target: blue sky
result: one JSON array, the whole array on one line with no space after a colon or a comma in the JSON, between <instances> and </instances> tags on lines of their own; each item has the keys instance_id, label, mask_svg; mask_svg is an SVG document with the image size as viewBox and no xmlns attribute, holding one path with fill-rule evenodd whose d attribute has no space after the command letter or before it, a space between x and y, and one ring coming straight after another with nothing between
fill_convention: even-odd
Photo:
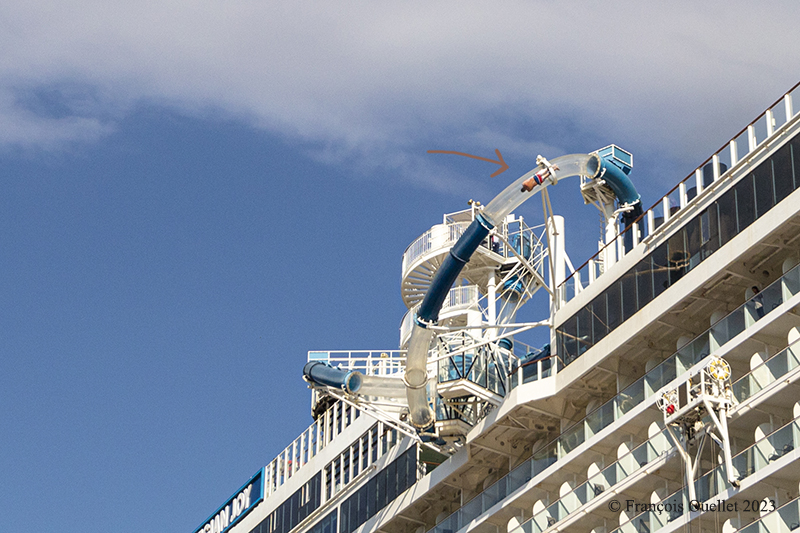
<instances>
[{"instance_id":1,"label":"blue sky","mask_svg":"<svg viewBox=\"0 0 800 533\"><path fill-rule=\"evenodd\" d=\"M399 295L400 259L406 246L447 212L463 209L471 197L485 202L533 165L537 154L553 157L616 143L635 153L634 179L648 206L800 79L796 2L726 3L717 8L684 3L666 10L623 2L613 16L599 3L510 2L490 7L466 3L308 3L208 2L201 4L128 2L122 7L100 2L33 2L0 8L0 290L0 505L5 530L36 532L164 531L189 533L309 424L309 396L300 375L307 351L321 349L391 349L397 347L399 322L405 310ZM596 249L598 215L582 204L575 183L565 182L552 190L555 212L567 215L569 250L577 266ZM511 169L491 180L492 164L426 153L428 149L455 150L490 156L499 148ZM521 214L537 221L539 207L524 206Z\"/></svg>"}]
</instances>

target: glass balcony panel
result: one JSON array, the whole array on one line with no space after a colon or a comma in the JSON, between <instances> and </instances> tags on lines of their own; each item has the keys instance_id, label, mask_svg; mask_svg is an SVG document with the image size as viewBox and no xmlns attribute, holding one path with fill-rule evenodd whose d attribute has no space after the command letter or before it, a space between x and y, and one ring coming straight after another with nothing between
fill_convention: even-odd
<instances>
[{"instance_id":1,"label":"glass balcony panel","mask_svg":"<svg viewBox=\"0 0 800 533\"><path fill-rule=\"evenodd\" d=\"M722 149L718 152L719 166L719 175L722 176L731 166L731 149L729 144Z\"/></svg>"},{"instance_id":2,"label":"glass balcony panel","mask_svg":"<svg viewBox=\"0 0 800 533\"><path fill-rule=\"evenodd\" d=\"M800 500L796 500L785 505L780 509L778 510L778 514L782 523L782 529L792 531L800 529Z\"/></svg>"},{"instance_id":3,"label":"glass balcony panel","mask_svg":"<svg viewBox=\"0 0 800 533\"><path fill-rule=\"evenodd\" d=\"M562 435L559 439L561 446L561 456L565 455L581 445L585 440L585 422L581 422L576 424L565 432Z\"/></svg>"},{"instance_id":4,"label":"glass balcony panel","mask_svg":"<svg viewBox=\"0 0 800 533\"><path fill-rule=\"evenodd\" d=\"M751 447L752 453L754 470L758 471L769 463L769 457L774 454L775 451L772 445L768 440L765 439L758 442Z\"/></svg>"},{"instance_id":5,"label":"glass balcony panel","mask_svg":"<svg viewBox=\"0 0 800 533\"><path fill-rule=\"evenodd\" d=\"M497 369L496 365L494 361L490 360L488 365L487 376L487 383L488 389L496 394L501 394L500 387L500 381L497 375Z\"/></svg>"},{"instance_id":6,"label":"glass balcony panel","mask_svg":"<svg viewBox=\"0 0 800 533\"><path fill-rule=\"evenodd\" d=\"M613 400L607 402L586 417L587 430L590 436L595 434L611 424L614 420L614 403Z\"/></svg>"},{"instance_id":7,"label":"glass balcony panel","mask_svg":"<svg viewBox=\"0 0 800 533\"><path fill-rule=\"evenodd\" d=\"M533 475L537 475L557 461L557 449L555 444L550 444L548 449L535 453L532 461L533 467Z\"/></svg>"},{"instance_id":8,"label":"glass balcony panel","mask_svg":"<svg viewBox=\"0 0 800 533\"><path fill-rule=\"evenodd\" d=\"M546 360L539 361L538 365L539 369L539 373L542 378L549 377L553 374L552 363L552 359L544 359Z\"/></svg>"},{"instance_id":9,"label":"glass balcony panel","mask_svg":"<svg viewBox=\"0 0 800 533\"><path fill-rule=\"evenodd\" d=\"M786 111L783 99L782 99L772 108L771 108L773 116L773 126L774 130L777 130L787 122Z\"/></svg>"},{"instance_id":10,"label":"glass balcony panel","mask_svg":"<svg viewBox=\"0 0 800 533\"><path fill-rule=\"evenodd\" d=\"M508 476L508 492L510 493L516 490L532 479L531 470L533 464L529 461L525 461L524 463L510 472Z\"/></svg>"},{"instance_id":11,"label":"glass balcony panel","mask_svg":"<svg viewBox=\"0 0 800 533\"><path fill-rule=\"evenodd\" d=\"M710 354L711 348L709 344L710 334L705 332L683 347L676 353L676 372L683 373Z\"/></svg>"},{"instance_id":12,"label":"glass balcony panel","mask_svg":"<svg viewBox=\"0 0 800 533\"><path fill-rule=\"evenodd\" d=\"M800 292L800 270L797 266L781 277L782 296L783 302Z\"/></svg>"},{"instance_id":13,"label":"glass balcony panel","mask_svg":"<svg viewBox=\"0 0 800 533\"><path fill-rule=\"evenodd\" d=\"M546 515L548 519L548 523L553 523L563 518L564 514L560 512L560 501L556 501L556 502L548 506L545 511Z\"/></svg>"},{"instance_id":14,"label":"glass balcony panel","mask_svg":"<svg viewBox=\"0 0 800 533\"><path fill-rule=\"evenodd\" d=\"M445 382L459 379L459 375L457 366L452 358L447 358L439 361L439 377L438 375L439 382Z\"/></svg>"},{"instance_id":15,"label":"glass balcony panel","mask_svg":"<svg viewBox=\"0 0 800 533\"><path fill-rule=\"evenodd\" d=\"M643 531L648 531L648 529L638 527L636 524L636 517L635 519L621 525L615 532L624 533L640 533Z\"/></svg>"},{"instance_id":16,"label":"glass balcony panel","mask_svg":"<svg viewBox=\"0 0 800 533\"><path fill-rule=\"evenodd\" d=\"M632 455L634 461L637 468L645 466L649 462L648 447L649 443L646 442L634 449L631 455Z\"/></svg>"},{"instance_id":17,"label":"glass balcony panel","mask_svg":"<svg viewBox=\"0 0 800 533\"><path fill-rule=\"evenodd\" d=\"M790 347L785 350L786 354L788 371L797 367L800 363L800 345L796 344Z\"/></svg>"},{"instance_id":18,"label":"glass balcony panel","mask_svg":"<svg viewBox=\"0 0 800 533\"><path fill-rule=\"evenodd\" d=\"M560 500L564 518L580 507L584 502L581 502L575 493L572 492L567 494Z\"/></svg>"},{"instance_id":19,"label":"glass balcony panel","mask_svg":"<svg viewBox=\"0 0 800 533\"><path fill-rule=\"evenodd\" d=\"M785 301L781 283L773 283L755 296L752 300L753 300L758 307L758 303L762 303L763 313L767 314L779 306Z\"/></svg>"},{"instance_id":20,"label":"glass balcony panel","mask_svg":"<svg viewBox=\"0 0 800 533\"><path fill-rule=\"evenodd\" d=\"M750 374L751 382L751 395L761 390L771 383L775 381L775 379L771 374L765 363L752 370Z\"/></svg>"},{"instance_id":21,"label":"glass balcony panel","mask_svg":"<svg viewBox=\"0 0 800 533\"><path fill-rule=\"evenodd\" d=\"M468 380L485 388L487 388L486 380L487 382L486 363L485 358L481 357L477 357L469 370ZM464 366L468 367L468 363Z\"/></svg>"},{"instance_id":22,"label":"glass balcony panel","mask_svg":"<svg viewBox=\"0 0 800 533\"><path fill-rule=\"evenodd\" d=\"M735 476L737 480L741 480L752 474L756 471L754 448L750 448L735 456L732 460Z\"/></svg>"},{"instance_id":23,"label":"glass balcony panel","mask_svg":"<svg viewBox=\"0 0 800 533\"><path fill-rule=\"evenodd\" d=\"M742 160L749 152L749 147L748 134L746 128L734 141L736 145L737 149L738 160Z\"/></svg>"},{"instance_id":24,"label":"glass balcony panel","mask_svg":"<svg viewBox=\"0 0 800 533\"><path fill-rule=\"evenodd\" d=\"M732 388L734 396L740 403L745 400L760 389L757 383L752 376L748 374L735 383L734 383Z\"/></svg>"},{"instance_id":25,"label":"glass balcony panel","mask_svg":"<svg viewBox=\"0 0 800 533\"><path fill-rule=\"evenodd\" d=\"M660 384L662 381L662 368L659 364L644 376L645 388L645 393L646 397L650 397L656 391L660 388Z\"/></svg>"},{"instance_id":26,"label":"glass balcony panel","mask_svg":"<svg viewBox=\"0 0 800 533\"><path fill-rule=\"evenodd\" d=\"M756 144L759 145L766 140L768 131L767 126L766 114L764 114L753 124L755 132L756 138Z\"/></svg>"},{"instance_id":27,"label":"glass balcony panel","mask_svg":"<svg viewBox=\"0 0 800 533\"><path fill-rule=\"evenodd\" d=\"M550 515L548 511L544 510L539 513L533 517L533 522L536 530L543 531L549 527L553 523L555 523L556 519Z\"/></svg>"},{"instance_id":28,"label":"glass balcony panel","mask_svg":"<svg viewBox=\"0 0 800 533\"><path fill-rule=\"evenodd\" d=\"M711 333L718 346L722 346L745 329L744 307L740 307L711 327Z\"/></svg>"},{"instance_id":29,"label":"glass balcony panel","mask_svg":"<svg viewBox=\"0 0 800 533\"><path fill-rule=\"evenodd\" d=\"M800 85L793 90L789 93L792 104L794 116L800 113Z\"/></svg>"},{"instance_id":30,"label":"glass balcony panel","mask_svg":"<svg viewBox=\"0 0 800 533\"><path fill-rule=\"evenodd\" d=\"M617 403L618 417L626 413L642 402L644 399L644 379L642 377L621 392L617 397Z\"/></svg>"},{"instance_id":31,"label":"glass balcony panel","mask_svg":"<svg viewBox=\"0 0 800 533\"><path fill-rule=\"evenodd\" d=\"M789 424L775 432L766 439L769 444L771 445L772 451L767 457L768 461L772 462L780 458L784 455L794 450L797 443L795 440L793 429L794 424Z\"/></svg>"},{"instance_id":32,"label":"glass balcony panel","mask_svg":"<svg viewBox=\"0 0 800 533\"><path fill-rule=\"evenodd\" d=\"M464 526L482 514L482 501L480 497L474 498L461 508L460 513L460 523Z\"/></svg>"},{"instance_id":33,"label":"glass balcony panel","mask_svg":"<svg viewBox=\"0 0 800 533\"><path fill-rule=\"evenodd\" d=\"M615 469L611 469L610 473L605 471L594 476L587 481L587 497L590 499L594 499L602 493L616 482Z\"/></svg>"},{"instance_id":34,"label":"glass balcony panel","mask_svg":"<svg viewBox=\"0 0 800 533\"><path fill-rule=\"evenodd\" d=\"M577 500L578 504L575 508L579 507L589 501L593 498L592 492L589 487L588 482L584 482L575 489L574 492L575 499Z\"/></svg>"},{"instance_id":35,"label":"glass balcony panel","mask_svg":"<svg viewBox=\"0 0 800 533\"><path fill-rule=\"evenodd\" d=\"M627 454L617 461L617 482L621 481L639 468L639 465L632 453Z\"/></svg>"},{"instance_id":36,"label":"glass balcony panel","mask_svg":"<svg viewBox=\"0 0 800 533\"><path fill-rule=\"evenodd\" d=\"M778 379L789 371L788 362L788 352L784 350L771 358L765 364L773 378L774 379Z\"/></svg>"}]
</instances>

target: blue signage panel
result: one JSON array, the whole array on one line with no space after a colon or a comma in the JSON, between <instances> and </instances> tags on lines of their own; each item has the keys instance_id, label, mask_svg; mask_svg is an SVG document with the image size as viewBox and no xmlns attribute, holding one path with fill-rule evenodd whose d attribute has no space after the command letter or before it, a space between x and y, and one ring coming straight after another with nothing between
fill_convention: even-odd
<instances>
[{"instance_id":1,"label":"blue signage panel","mask_svg":"<svg viewBox=\"0 0 800 533\"><path fill-rule=\"evenodd\" d=\"M197 529L194 533L224 533L250 512L264 497L264 469L262 468L247 482L224 504L216 511Z\"/></svg>"}]
</instances>

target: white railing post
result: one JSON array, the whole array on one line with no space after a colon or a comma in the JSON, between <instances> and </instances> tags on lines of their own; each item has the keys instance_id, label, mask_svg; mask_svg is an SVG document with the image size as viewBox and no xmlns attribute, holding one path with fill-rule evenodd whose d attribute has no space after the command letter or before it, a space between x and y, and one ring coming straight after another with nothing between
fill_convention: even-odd
<instances>
[{"instance_id":1,"label":"white railing post","mask_svg":"<svg viewBox=\"0 0 800 533\"><path fill-rule=\"evenodd\" d=\"M714 182L718 181L720 177L719 155L715 153L712 157L712 162L713 176Z\"/></svg>"},{"instance_id":2,"label":"white railing post","mask_svg":"<svg viewBox=\"0 0 800 533\"><path fill-rule=\"evenodd\" d=\"M731 140L729 144L730 148L731 162L731 167L735 166L739 162L738 153L738 146L735 140Z\"/></svg>"},{"instance_id":3,"label":"white railing post","mask_svg":"<svg viewBox=\"0 0 800 533\"><path fill-rule=\"evenodd\" d=\"M652 209L647 212L647 215L648 236L652 234L654 232L655 228L655 221L654 210Z\"/></svg>"},{"instance_id":4,"label":"white railing post","mask_svg":"<svg viewBox=\"0 0 800 533\"><path fill-rule=\"evenodd\" d=\"M663 216L664 222L667 222L671 216L670 202L668 196L666 196L662 198L662 206Z\"/></svg>"},{"instance_id":5,"label":"white railing post","mask_svg":"<svg viewBox=\"0 0 800 533\"><path fill-rule=\"evenodd\" d=\"M594 259L590 259L588 262L589 274L589 284L593 283L596 279L596 270L595 263Z\"/></svg>"},{"instance_id":6,"label":"white railing post","mask_svg":"<svg viewBox=\"0 0 800 533\"><path fill-rule=\"evenodd\" d=\"M784 97L784 103L787 123L793 116L793 106L792 95L787 93Z\"/></svg>"},{"instance_id":7,"label":"white railing post","mask_svg":"<svg viewBox=\"0 0 800 533\"><path fill-rule=\"evenodd\" d=\"M695 185L698 197L702 193L704 189L704 185L703 174L702 169L698 168L695 172Z\"/></svg>"},{"instance_id":8,"label":"white railing post","mask_svg":"<svg viewBox=\"0 0 800 533\"><path fill-rule=\"evenodd\" d=\"M686 208L687 201L686 188L685 181L681 181L679 185L679 204L681 209Z\"/></svg>"},{"instance_id":9,"label":"white railing post","mask_svg":"<svg viewBox=\"0 0 800 533\"><path fill-rule=\"evenodd\" d=\"M640 239L639 232L640 222L635 222L631 225L633 226L630 231L634 232L633 233L632 240L633 244L633 248L634 248L639 245Z\"/></svg>"},{"instance_id":10,"label":"white railing post","mask_svg":"<svg viewBox=\"0 0 800 533\"><path fill-rule=\"evenodd\" d=\"M775 127L775 123L774 116L772 109L768 109L765 114L767 129L767 136L769 137L773 135Z\"/></svg>"},{"instance_id":11,"label":"white railing post","mask_svg":"<svg viewBox=\"0 0 800 533\"><path fill-rule=\"evenodd\" d=\"M757 142L754 125L750 124L747 129L748 145L748 153L752 152L757 146Z\"/></svg>"}]
</instances>

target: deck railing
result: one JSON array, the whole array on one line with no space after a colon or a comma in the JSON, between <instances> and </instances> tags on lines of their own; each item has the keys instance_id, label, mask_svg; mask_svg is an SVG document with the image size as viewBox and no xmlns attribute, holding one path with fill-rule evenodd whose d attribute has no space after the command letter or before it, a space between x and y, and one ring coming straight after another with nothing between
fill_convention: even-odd
<instances>
[{"instance_id":1,"label":"deck railing","mask_svg":"<svg viewBox=\"0 0 800 533\"><path fill-rule=\"evenodd\" d=\"M655 234L657 230L682 210L695 203L705 189L727 176L765 146L765 142L773 136L780 134L785 126L800 113L800 82L701 164L645 212L632 224L623 230L610 242L577 269L558 287L557 292L562 303L569 301L596 280L642 241Z\"/></svg>"},{"instance_id":2,"label":"deck railing","mask_svg":"<svg viewBox=\"0 0 800 533\"><path fill-rule=\"evenodd\" d=\"M800 292L800 264L789 271L762 292L770 295L769 299L761 301L764 314L754 312L758 294L716 323L608 401L589 414L585 418L563 431L560 436L547 444L521 465L457 510L428 533L444 533L448 531L457 531L511 493L576 449L589 439L618 420L704 360L738 334L753 326L780 305ZM800 360L795 353L800 353L796 343L777 354L733 384L733 392L740 402L777 380L800 365Z\"/></svg>"}]
</instances>

